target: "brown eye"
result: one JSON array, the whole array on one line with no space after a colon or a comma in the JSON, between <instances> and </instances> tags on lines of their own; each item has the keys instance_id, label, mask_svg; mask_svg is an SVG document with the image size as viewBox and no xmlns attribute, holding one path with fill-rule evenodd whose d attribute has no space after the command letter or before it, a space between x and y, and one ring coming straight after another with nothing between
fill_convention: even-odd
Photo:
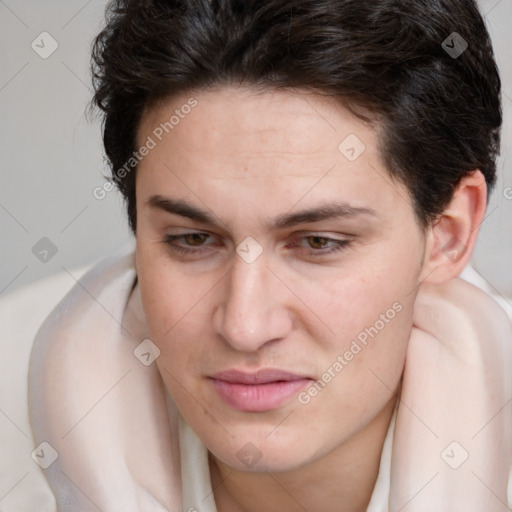
<instances>
[{"instance_id":1,"label":"brown eye","mask_svg":"<svg viewBox=\"0 0 512 512\"><path fill-rule=\"evenodd\" d=\"M309 234L296 239L289 247L298 249L309 258L317 258L319 259L333 256L337 253L343 250L352 244L352 240L327 237L322 234Z\"/></svg>"},{"instance_id":2,"label":"brown eye","mask_svg":"<svg viewBox=\"0 0 512 512\"><path fill-rule=\"evenodd\" d=\"M214 247L219 247L219 244L214 243L216 238L211 234L200 232L191 232L178 235L167 234L162 238L161 242L170 248L175 254L184 255L192 257L199 257L212 253Z\"/></svg>"},{"instance_id":3,"label":"brown eye","mask_svg":"<svg viewBox=\"0 0 512 512\"><path fill-rule=\"evenodd\" d=\"M311 248L320 249L325 248L330 240L324 237L316 236L310 236L308 237L307 238L308 242Z\"/></svg>"},{"instance_id":4,"label":"brown eye","mask_svg":"<svg viewBox=\"0 0 512 512\"><path fill-rule=\"evenodd\" d=\"M204 233L193 233L189 234L183 235L183 239L188 245L193 246L199 246L201 245L208 239L209 235Z\"/></svg>"}]
</instances>

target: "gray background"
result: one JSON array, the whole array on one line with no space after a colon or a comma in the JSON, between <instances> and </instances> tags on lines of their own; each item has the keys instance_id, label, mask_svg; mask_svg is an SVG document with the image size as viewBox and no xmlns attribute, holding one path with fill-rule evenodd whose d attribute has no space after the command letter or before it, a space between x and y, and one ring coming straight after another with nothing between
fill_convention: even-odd
<instances>
[{"instance_id":1,"label":"gray background","mask_svg":"<svg viewBox=\"0 0 512 512\"><path fill-rule=\"evenodd\" d=\"M83 114L90 98L89 57L91 41L101 28L105 0L74 1L0 0L0 33L2 49L0 67L0 139L2 143L0 202L0 293L5 294L47 275L89 263L112 251L130 238L122 200L118 192L111 192L102 200L95 199L92 192L95 187L101 186L108 171L103 159L99 120L88 121ZM499 180L480 233L472 264L497 292L512 298L512 189L506 194L507 187L512 187L511 155L512 149L512 0L482 0L480 4L492 36L504 84L503 104L505 116L502 154L499 164ZM47 32L58 42L58 49L45 60L30 47L42 32ZM47 261L41 261L33 253L33 246L44 237L49 238L57 250L55 255L48 254ZM456 29L457 20L453 19L453 27L447 27L447 36ZM48 50L51 41L47 40L43 50Z\"/></svg>"}]
</instances>

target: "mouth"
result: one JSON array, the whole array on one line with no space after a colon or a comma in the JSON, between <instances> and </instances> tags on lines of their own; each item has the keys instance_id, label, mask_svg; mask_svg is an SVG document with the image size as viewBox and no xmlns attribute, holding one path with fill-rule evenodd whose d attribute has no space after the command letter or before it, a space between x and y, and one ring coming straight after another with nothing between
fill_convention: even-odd
<instances>
[{"instance_id":1,"label":"mouth","mask_svg":"<svg viewBox=\"0 0 512 512\"><path fill-rule=\"evenodd\" d=\"M209 377L216 392L227 405L237 410L247 412L264 412L278 408L307 385L312 382L312 378L277 369L265 369L252 373L232 369L217 373Z\"/></svg>"}]
</instances>

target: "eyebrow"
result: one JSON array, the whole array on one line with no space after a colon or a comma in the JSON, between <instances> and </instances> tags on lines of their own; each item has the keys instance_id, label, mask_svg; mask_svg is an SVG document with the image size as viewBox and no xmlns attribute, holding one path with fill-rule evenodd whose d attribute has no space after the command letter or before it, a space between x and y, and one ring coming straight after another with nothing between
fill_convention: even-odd
<instances>
[{"instance_id":1,"label":"eyebrow","mask_svg":"<svg viewBox=\"0 0 512 512\"><path fill-rule=\"evenodd\" d=\"M271 230L287 229L301 224L312 223L326 220L344 218L351 218L361 215L367 215L379 218L379 216L373 208L357 206L344 202L333 201L308 209L303 210L293 213L287 213L276 218L271 221L270 226ZM147 203L151 208L162 210L168 213L178 215L200 223L219 227L219 223L215 219L208 211L199 208L183 200L167 198L159 195L153 195L148 199Z\"/></svg>"}]
</instances>

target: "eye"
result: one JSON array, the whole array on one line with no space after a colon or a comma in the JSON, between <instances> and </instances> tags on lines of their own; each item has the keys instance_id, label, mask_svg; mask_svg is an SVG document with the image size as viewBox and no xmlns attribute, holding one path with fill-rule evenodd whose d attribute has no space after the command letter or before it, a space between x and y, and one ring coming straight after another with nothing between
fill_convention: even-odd
<instances>
[{"instance_id":1,"label":"eye","mask_svg":"<svg viewBox=\"0 0 512 512\"><path fill-rule=\"evenodd\" d=\"M192 232L179 235L175 235L167 234L163 237L162 242L173 250L179 253L193 254L203 252L202 247L207 247L214 244L206 244L208 239L212 238L210 234L202 232Z\"/></svg>"},{"instance_id":2,"label":"eye","mask_svg":"<svg viewBox=\"0 0 512 512\"><path fill-rule=\"evenodd\" d=\"M304 242L306 244L294 242L291 247L297 247L304 249L308 256L316 257L329 255L340 251L349 246L352 242L352 240L344 239L337 239L325 236L321 234L312 234L298 238L299 242Z\"/></svg>"},{"instance_id":3,"label":"eye","mask_svg":"<svg viewBox=\"0 0 512 512\"><path fill-rule=\"evenodd\" d=\"M311 248L318 249L323 249L327 247L330 242L335 242L335 240L332 240L328 238L319 236L308 236L310 237L306 237L306 239Z\"/></svg>"},{"instance_id":4,"label":"eye","mask_svg":"<svg viewBox=\"0 0 512 512\"><path fill-rule=\"evenodd\" d=\"M195 246L199 246L203 244L209 237L209 235L205 233L188 233L190 234L181 235L181 238L185 241L187 245Z\"/></svg>"}]
</instances>

